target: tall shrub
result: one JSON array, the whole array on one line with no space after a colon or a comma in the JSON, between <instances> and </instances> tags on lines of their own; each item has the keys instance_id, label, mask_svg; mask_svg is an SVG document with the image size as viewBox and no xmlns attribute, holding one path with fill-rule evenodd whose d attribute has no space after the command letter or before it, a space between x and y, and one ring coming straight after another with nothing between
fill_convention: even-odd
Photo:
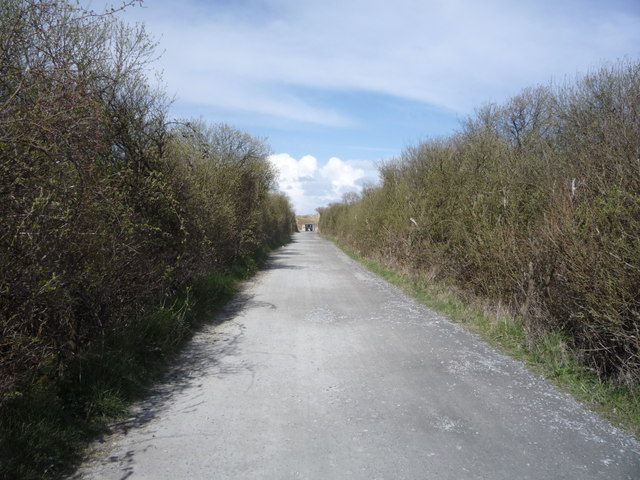
<instances>
[{"instance_id":1,"label":"tall shrub","mask_svg":"<svg viewBox=\"0 0 640 480\"><path fill-rule=\"evenodd\" d=\"M282 220L292 213L288 202L274 194L274 174L266 157L270 150L263 141L225 125L208 126L199 121L168 122L165 94L152 88L146 78L149 63L155 58L154 45L142 26L129 27L109 14L98 14L64 1L10 0L0 3L0 219L0 404L33 384L63 376L71 362L77 365L86 353L99 351L111 333L127 329L131 323L200 276L222 270L265 247L286 241L291 228Z\"/></svg>"},{"instance_id":2,"label":"tall shrub","mask_svg":"<svg viewBox=\"0 0 640 480\"><path fill-rule=\"evenodd\" d=\"M405 150L400 157L381 167L381 186L368 190L357 203L337 203L321 211L320 229L361 251L392 264L449 279L468 292L504 303L520 316L531 334L560 331L565 334L580 357L603 376L634 384L640 380L640 173L640 64L622 61L587 75L568 86L528 88L502 105L486 105L465 121L458 132L445 139L430 140Z\"/></svg>"}]
</instances>

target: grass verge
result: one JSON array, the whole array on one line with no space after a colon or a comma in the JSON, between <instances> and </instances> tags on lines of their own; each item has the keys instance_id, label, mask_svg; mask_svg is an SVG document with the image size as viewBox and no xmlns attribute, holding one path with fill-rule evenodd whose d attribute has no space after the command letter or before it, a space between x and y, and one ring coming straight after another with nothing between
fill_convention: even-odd
<instances>
[{"instance_id":1,"label":"grass verge","mask_svg":"<svg viewBox=\"0 0 640 480\"><path fill-rule=\"evenodd\" d=\"M346 254L389 282L399 287L422 303L480 336L484 340L508 355L526 363L530 369L548 379L591 409L597 412L614 424L628 431L640 440L640 390L603 381L591 370L582 364L571 351L562 335L557 333L531 337L523 323L503 309L489 308L478 301L468 301L451 285L427 279L422 276L392 269L378 261L365 257L334 241Z\"/></svg>"},{"instance_id":2,"label":"grass verge","mask_svg":"<svg viewBox=\"0 0 640 480\"><path fill-rule=\"evenodd\" d=\"M154 383L162 379L171 358L202 325L211 321L214 312L229 301L242 281L254 274L267 257L268 252L264 250L225 270L202 278L176 295L132 319L120 330L89 346L80 353L67 371L61 376L47 375L40 372L21 388L20 393L0 407L0 478L7 480L58 479L70 474L77 465L90 441L97 435L106 431L108 424L124 416L130 404L143 396Z\"/></svg>"}]
</instances>

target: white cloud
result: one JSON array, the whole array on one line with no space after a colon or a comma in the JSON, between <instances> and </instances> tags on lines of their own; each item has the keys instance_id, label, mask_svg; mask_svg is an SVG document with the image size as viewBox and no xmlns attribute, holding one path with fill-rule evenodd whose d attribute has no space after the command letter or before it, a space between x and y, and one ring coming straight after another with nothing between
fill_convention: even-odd
<instances>
[{"instance_id":1,"label":"white cloud","mask_svg":"<svg viewBox=\"0 0 640 480\"><path fill-rule=\"evenodd\" d=\"M377 177L377 170L373 163L366 161L344 161L334 156L323 166L318 168L318 162L316 158L308 154L297 160L287 153L270 155L269 159L279 173L278 178L279 188L290 197L297 213L302 214L312 213L319 207L325 206L329 203L339 201L344 193L352 191L360 192L364 181L373 183Z\"/></svg>"},{"instance_id":2,"label":"white cloud","mask_svg":"<svg viewBox=\"0 0 640 480\"><path fill-rule=\"evenodd\" d=\"M278 172L278 182L280 191L287 194L295 206L299 205L305 201L305 192L302 180L312 178L317 170L317 160L312 156L308 155L303 157L298 161L286 153L280 154L270 155L269 159Z\"/></svg>"},{"instance_id":3,"label":"white cloud","mask_svg":"<svg viewBox=\"0 0 640 480\"><path fill-rule=\"evenodd\" d=\"M291 183L299 181L299 179L313 177L317 169L317 159L310 155L305 155L298 161L296 160L287 153L270 155L270 160L279 172L279 179L281 183Z\"/></svg>"},{"instance_id":4,"label":"white cloud","mask_svg":"<svg viewBox=\"0 0 640 480\"><path fill-rule=\"evenodd\" d=\"M323 177L330 181L333 188L333 192L337 194L350 190L360 190L361 186L356 184L356 182L366 176L364 170L359 168L355 168L336 157L332 157L325 166L320 169L320 172Z\"/></svg>"}]
</instances>

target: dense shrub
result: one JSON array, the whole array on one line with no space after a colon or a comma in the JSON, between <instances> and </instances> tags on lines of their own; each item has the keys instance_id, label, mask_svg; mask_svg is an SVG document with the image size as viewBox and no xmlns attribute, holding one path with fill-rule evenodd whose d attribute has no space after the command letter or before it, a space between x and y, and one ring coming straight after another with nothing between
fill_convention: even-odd
<instances>
[{"instance_id":1,"label":"dense shrub","mask_svg":"<svg viewBox=\"0 0 640 480\"><path fill-rule=\"evenodd\" d=\"M560 331L569 337L577 354L602 376L637 385L640 372L640 64L623 62L604 67L564 87L527 89L503 105L486 105L467 120L456 134L408 148L398 158L380 167L381 186L365 190L357 201L342 202L321 210L320 230L359 250L399 267L451 280L468 292L506 304L521 317L531 335Z\"/></svg>"},{"instance_id":2,"label":"dense shrub","mask_svg":"<svg viewBox=\"0 0 640 480\"><path fill-rule=\"evenodd\" d=\"M274 174L267 159L268 147L260 140L225 125L207 126L199 122L168 122L164 94L151 88L145 73L155 49L142 27L128 27L109 14L97 14L63 1L9 0L0 2L0 219L0 403L21 395L33 385L64 377L70 365L102 348L106 339L123 329L201 276L221 271L267 247L286 243L293 228L289 200L274 192Z\"/></svg>"}]
</instances>

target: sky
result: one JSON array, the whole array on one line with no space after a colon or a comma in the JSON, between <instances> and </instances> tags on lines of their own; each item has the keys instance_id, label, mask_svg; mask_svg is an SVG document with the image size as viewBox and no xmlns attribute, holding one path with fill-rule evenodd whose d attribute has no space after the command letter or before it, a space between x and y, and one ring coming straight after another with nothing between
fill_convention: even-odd
<instances>
[{"instance_id":1,"label":"sky","mask_svg":"<svg viewBox=\"0 0 640 480\"><path fill-rule=\"evenodd\" d=\"M452 134L474 110L490 102L502 103L526 87L573 82L578 76L620 59L636 61L640 58L640 0L149 0L140 7L130 8L119 16L127 22L144 22L148 33L157 40L160 57L155 63L167 93L174 98L170 113L176 118L200 118L211 123L225 123L265 140L273 152L269 159L278 171L280 189L289 195L297 214L315 213L315 209L340 200L343 194L378 182L377 164L398 157L406 147L428 139Z\"/></svg>"}]
</instances>

